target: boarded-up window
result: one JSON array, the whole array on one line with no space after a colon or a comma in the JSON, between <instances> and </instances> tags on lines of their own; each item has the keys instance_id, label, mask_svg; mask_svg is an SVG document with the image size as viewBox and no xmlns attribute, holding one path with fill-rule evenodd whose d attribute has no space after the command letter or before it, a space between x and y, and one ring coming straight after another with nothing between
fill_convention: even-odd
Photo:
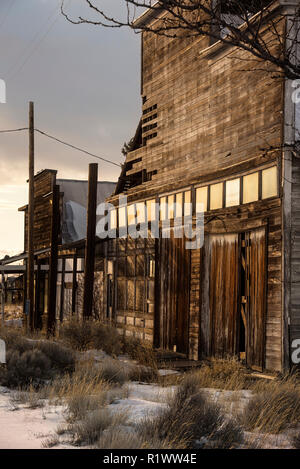
<instances>
[{"instance_id":1,"label":"boarded-up window","mask_svg":"<svg viewBox=\"0 0 300 469\"><path fill-rule=\"evenodd\" d=\"M206 185L205 187L197 188L196 191L196 212L199 213L207 211L208 193L208 188Z\"/></svg>"},{"instance_id":2,"label":"boarded-up window","mask_svg":"<svg viewBox=\"0 0 300 469\"><path fill-rule=\"evenodd\" d=\"M118 278L117 283L117 294L118 292L117 299L117 305L119 310L125 310L126 308L126 284L125 280L119 280Z\"/></svg>"},{"instance_id":3,"label":"boarded-up window","mask_svg":"<svg viewBox=\"0 0 300 469\"><path fill-rule=\"evenodd\" d=\"M272 167L262 171L262 197L263 199L277 196L278 192L277 171L277 167L275 166L273 167Z\"/></svg>"},{"instance_id":4,"label":"boarded-up window","mask_svg":"<svg viewBox=\"0 0 300 469\"><path fill-rule=\"evenodd\" d=\"M247 175L243 177L243 203L248 203L256 201L259 199L259 174L260 173L256 172L255 173Z\"/></svg>"},{"instance_id":5,"label":"boarded-up window","mask_svg":"<svg viewBox=\"0 0 300 469\"><path fill-rule=\"evenodd\" d=\"M210 210L213 210L218 209L223 207L223 183L218 183L210 186Z\"/></svg>"},{"instance_id":6,"label":"boarded-up window","mask_svg":"<svg viewBox=\"0 0 300 469\"><path fill-rule=\"evenodd\" d=\"M240 203L240 180L238 177L237 179L231 180L226 182L226 207L230 207L232 206L239 205Z\"/></svg>"}]
</instances>

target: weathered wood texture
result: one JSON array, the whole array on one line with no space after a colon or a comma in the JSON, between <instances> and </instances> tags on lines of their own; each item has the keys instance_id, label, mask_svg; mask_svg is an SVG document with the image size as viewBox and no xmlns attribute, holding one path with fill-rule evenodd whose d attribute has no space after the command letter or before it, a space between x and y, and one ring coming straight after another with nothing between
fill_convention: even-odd
<instances>
[{"instance_id":1,"label":"weathered wood texture","mask_svg":"<svg viewBox=\"0 0 300 469\"><path fill-rule=\"evenodd\" d=\"M159 310L160 347L166 350L172 350L181 353L188 354L189 314L189 299L190 257L190 251L185 249L185 237L176 238L172 229L170 238L161 237L160 239L157 263L159 263L159 286L157 296L156 306Z\"/></svg>"},{"instance_id":2,"label":"weathered wood texture","mask_svg":"<svg viewBox=\"0 0 300 469\"><path fill-rule=\"evenodd\" d=\"M234 274L229 274L226 269L222 268L222 273L225 277L212 276L209 253L210 235L217 236L222 234L226 237L233 233L242 233L247 232L258 233L260 228L266 229L266 256L262 248L257 260L253 258L258 254L257 250L253 250L252 271L257 277L252 282L253 314L255 315L257 305L255 301L260 302L260 309L264 309L263 301L265 296L266 303L264 324L258 326L255 330L261 332L264 326L264 340L260 339L263 343L264 353L264 368L271 370L282 370L282 239L281 216L281 200L273 199L234 208L219 210L218 215L219 219L209 222L212 214L208 213L205 218L205 246L199 250L191 252L191 295L189 337L191 358L196 357L198 349L201 356L209 356L211 351L210 334L212 328L211 321L214 320L210 310L213 306L216 299L209 299L209 292L211 288L215 291L218 280L225 283L230 281L227 277ZM227 285L229 297L237 292L236 285ZM215 308L223 308L224 304L223 299L219 298L219 303ZM264 287L262 269L266 270L266 283ZM236 272L236 266L232 265L232 272ZM257 347L257 354L261 356ZM256 361L253 357L250 361Z\"/></svg>"},{"instance_id":3,"label":"weathered wood texture","mask_svg":"<svg viewBox=\"0 0 300 469\"><path fill-rule=\"evenodd\" d=\"M113 290L114 302L113 315L112 320L120 331L126 335L135 337L153 343L154 320L155 278L155 239L136 239L128 238L126 239L117 239L109 241L107 249L107 258L113 262L114 270L114 292ZM107 277L104 282L104 291L108 289ZM104 304L107 295L104 295Z\"/></svg>"},{"instance_id":4,"label":"weathered wood texture","mask_svg":"<svg viewBox=\"0 0 300 469\"><path fill-rule=\"evenodd\" d=\"M220 47L216 44L207 49L207 39L203 38L192 40L174 40L143 33L143 95L145 99L143 106L143 119L154 118L145 125L155 121L158 126L154 129L158 136L147 141L146 145L128 154L127 158L128 162L138 159L136 171L143 169L147 172L158 171L151 180L128 190L129 199L135 199L200 181L206 175L229 169L234 173L234 166L254 160L262 154L262 148L280 146L282 121L282 80L272 80L270 74L265 71L267 64L249 61L252 57L244 51L239 51L234 48ZM134 162L129 172L134 173ZM266 41L270 39L266 33Z\"/></svg>"},{"instance_id":5,"label":"weathered wood texture","mask_svg":"<svg viewBox=\"0 0 300 469\"><path fill-rule=\"evenodd\" d=\"M291 272L290 279L291 283L290 287L291 295L290 318L290 338L291 342L296 339L300 340L300 160L291 155L292 161L292 189L291 218L292 222L291 231Z\"/></svg>"},{"instance_id":6,"label":"weathered wood texture","mask_svg":"<svg viewBox=\"0 0 300 469\"><path fill-rule=\"evenodd\" d=\"M34 181L34 238L34 249L35 251L49 247L51 244L51 231L52 209L51 203L52 203L51 195L56 179L56 171L49 170L45 170L35 176ZM25 222L25 247L28 243L28 214L26 209ZM51 194L48 197L47 194Z\"/></svg>"}]
</instances>

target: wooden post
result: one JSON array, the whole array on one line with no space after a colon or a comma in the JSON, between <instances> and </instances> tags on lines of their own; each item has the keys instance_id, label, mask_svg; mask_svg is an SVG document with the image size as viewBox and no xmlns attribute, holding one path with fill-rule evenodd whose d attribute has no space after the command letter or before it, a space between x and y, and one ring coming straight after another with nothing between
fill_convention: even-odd
<instances>
[{"instance_id":1,"label":"wooden post","mask_svg":"<svg viewBox=\"0 0 300 469\"><path fill-rule=\"evenodd\" d=\"M30 330L34 330L35 326L34 319L34 103L30 101L29 106L29 192L28 215L28 251L27 274L27 294L28 306L29 324Z\"/></svg>"},{"instance_id":2,"label":"wooden post","mask_svg":"<svg viewBox=\"0 0 300 469\"><path fill-rule=\"evenodd\" d=\"M63 322L64 310L64 297L65 279L65 268L66 260L64 257L62 260L61 283L60 298L60 320L61 324Z\"/></svg>"},{"instance_id":3,"label":"wooden post","mask_svg":"<svg viewBox=\"0 0 300 469\"><path fill-rule=\"evenodd\" d=\"M48 310L47 331L47 335L54 335L55 331L56 319L56 305L57 283L58 252L58 246L59 224L60 220L59 209L59 199L60 195L59 190L59 186L55 185L53 189L52 200L52 213L51 236L51 244L49 266L49 277L48 300Z\"/></svg>"},{"instance_id":4,"label":"wooden post","mask_svg":"<svg viewBox=\"0 0 300 469\"><path fill-rule=\"evenodd\" d=\"M73 316L76 312L76 301L77 283L77 254L74 254L73 259L73 266L72 285L72 314Z\"/></svg>"},{"instance_id":5,"label":"wooden post","mask_svg":"<svg viewBox=\"0 0 300 469\"><path fill-rule=\"evenodd\" d=\"M35 328L41 328L41 323L40 302L40 283L41 269L41 265L39 261L37 259L37 268L35 274L35 301L34 318Z\"/></svg>"},{"instance_id":6,"label":"wooden post","mask_svg":"<svg viewBox=\"0 0 300 469\"><path fill-rule=\"evenodd\" d=\"M95 252L95 243L96 221L97 197L98 167L98 163L91 163L89 166L88 200L87 215L87 231L85 249L84 281L83 304L83 318L87 319L92 316L93 298L94 274Z\"/></svg>"},{"instance_id":7,"label":"wooden post","mask_svg":"<svg viewBox=\"0 0 300 469\"><path fill-rule=\"evenodd\" d=\"M3 272L1 272L1 318L2 316L3 326L5 322L5 277Z\"/></svg>"}]
</instances>

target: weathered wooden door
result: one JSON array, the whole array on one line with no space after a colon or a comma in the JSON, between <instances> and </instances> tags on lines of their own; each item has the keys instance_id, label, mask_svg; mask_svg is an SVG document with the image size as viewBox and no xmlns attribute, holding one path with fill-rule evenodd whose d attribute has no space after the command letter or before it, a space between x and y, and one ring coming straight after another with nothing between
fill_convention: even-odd
<instances>
[{"instance_id":1,"label":"weathered wooden door","mask_svg":"<svg viewBox=\"0 0 300 469\"><path fill-rule=\"evenodd\" d=\"M210 354L213 356L224 357L237 353L238 302L239 248L239 238L238 234L224 234L220 235L210 235L208 247L209 251L209 298L210 320Z\"/></svg>"},{"instance_id":2,"label":"weathered wooden door","mask_svg":"<svg viewBox=\"0 0 300 469\"><path fill-rule=\"evenodd\" d=\"M158 286L157 284L156 307L158 311L156 333L160 338L154 342L164 349L180 352L178 353L188 354L189 296L190 262L190 251L185 249L185 237L175 238L172 230L169 238L160 238L159 243L159 273L157 278Z\"/></svg>"},{"instance_id":3,"label":"weathered wooden door","mask_svg":"<svg viewBox=\"0 0 300 469\"><path fill-rule=\"evenodd\" d=\"M201 320L210 335L210 341L206 348L204 339L204 350L211 356L224 357L228 355L239 355L241 343L241 332L240 321L243 321L245 329L245 352L247 364L252 368L262 370L264 365L265 335L266 283L266 244L265 227L239 234L224 234L210 235L206 247L206 269L208 269L208 292L203 292L205 300L203 304L202 316L206 317L205 321ZM208 306L209 316L204 312ZM202 328L202 337L206 336Z\"/></svg>"},{"instance_id":4,"label":"weathered wooden door","mask_svg":"<svg viewBox=\"0 0 300 469\"><path fill-rule=\"evenodd\" d=\"M266 298L266 276L267 272L266 243L265 227L246 233L245 241L246 243L246 261L248 273L247 278L248 283L247 287L246 308L246 361L248 365L255 369L262 370L264 366L265 344L265 320Z\"/></svg>"}]
</instances>

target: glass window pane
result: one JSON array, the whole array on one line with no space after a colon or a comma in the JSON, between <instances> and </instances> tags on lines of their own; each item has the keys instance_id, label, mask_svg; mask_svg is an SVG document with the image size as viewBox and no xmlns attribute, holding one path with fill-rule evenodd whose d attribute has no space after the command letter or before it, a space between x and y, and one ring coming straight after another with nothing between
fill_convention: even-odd
<instances>
[{"instance_id":1,"label":"glass window pane","mask_svg":"<svg viewBox=\"0 0 300 469\"><path fill-rule=\"evenodd\" d=\"M125 227L126 225L126 208L124 207L120 207L119 210L119 227Z\"/></svg>"},{"instance_id":2,"label":"glass window pane","mask_svg":"<svg viewBox=\"0 0 300 469\"><path fill-rule=\"evenodd\" d=\"M175 212L176 218L181 218L182 216L183 197L183 195L182 193L178 193L177 195L176 193L176 199Z\"/></svg>"},{"instance_id":3,"label":"glass window pane","mask_svg":"<svg viewBox=\"0 0 300 469\"><path fill-rule=\"evenodd\" d=\"M277 196L278 192L277 181L277 167L275 166L273 167L272 167L262 171L262 197L263 199L271 197Z\"/></svg>"},{"instance_id":4,"label":"glass window pane","mask_svg":"<svg viewBox=\"0 0 300 469\"><path fill-rule=\"evenodd\" d=\"M259 200L259 173L257 172L243 177L243 203L248 203Z\"/></svg>"},{"instance_id":5,"label":"glass window pane","mask_svg":"<svg viewBox=\"0 0 300 469\"><path fill-rule=\"evenodd\" d=\"M196 191L196 213L204 212L207 211L207 200L208 188L206 185L205 187L197 188Z\"/></svg>"},{"instance_id":6,"label":"glass window pane","mask_svg":"<svg viewBox=\"0 0 300 469\"><path fill-rule=\"evenodd\" d=\"M135 223L135 205L133 204L129 206L128 207L128 225L136 224Z\"/></svg>"},{"instance_id":7,"label":"glass window pane","mask_svg":"<svg viewBox=\"0 0 300 469\"><path fill-rule=\"evenodd\" d=\"M112 209L110 212L110 229L116 229L117 227L117 213L116 209Z\"/></svg>"},{"instance_id":8,"label":"glass window pane","mask_svg":"<svg viewBox=\"0 0 300 469\"><path fill-rule=\"evenodd\" d=\"M186 191L184 194L184 215L186 216L190 216L192 214L191 197L191 191Z\"/></svg>"},{"instance_id":9,"label":"glass window pane","mask_svg":"<svg viewBox=\"0 0 300 469\"><path fill-rule=\"evenodd\" d=\"M151 199L153 200L149 200L146 202L147 206L147 217L148 221L154 221L156 219L155 206L155 199Z\"/></svg>"},{"instance_id":10,"label":"glass window pane","mask_svg":"<svg viewBox=\"0 0 300 469\"><path fill-rule=\"evenodd\" d=\"M166 197L162 197L160 200L160 219L162 220L166 220Z\"/></svg>"},{"instance_id":11,"label":"glass window pane","mask_svg":"<svg viewBox=\"0 0 300 469\"><path fill-rule=\"evenodd\" d=\"M172 195L168 197L168 219L173 219L174 217L174 195Z\"/></svg>"},{"instance_id":12,"label":"glass window pane","mask_svg":"<svg viewBox=\"0 0 300 469\"><path fill-rule=\"evenodd\" d=\"M240 180L238 177L237 179L231 180L226 182L226 207L230 207L232 206L239 205L240 203Z\"/></svg>"},{"instance_id":13,"label":"glass window pane","mask_svg":"<svg viewBox=\"0 0 300 469\"><path fill-rule=\"evenodd\" d=\"M219 184L214 184L210 186L210 210L218 209L223 207L223 183L217 183Z\"/></svg>"},{"instance_id":14,"label":"glass window pane","mask_svg":"<svg viewBox=\"0 0 300 469\"><path fill-rule=\"evenodd\" d=\"M137 218L137 223L145 223L145 206L144 202L141 202L136 204Z\"/></svg>"}]
</instances>

